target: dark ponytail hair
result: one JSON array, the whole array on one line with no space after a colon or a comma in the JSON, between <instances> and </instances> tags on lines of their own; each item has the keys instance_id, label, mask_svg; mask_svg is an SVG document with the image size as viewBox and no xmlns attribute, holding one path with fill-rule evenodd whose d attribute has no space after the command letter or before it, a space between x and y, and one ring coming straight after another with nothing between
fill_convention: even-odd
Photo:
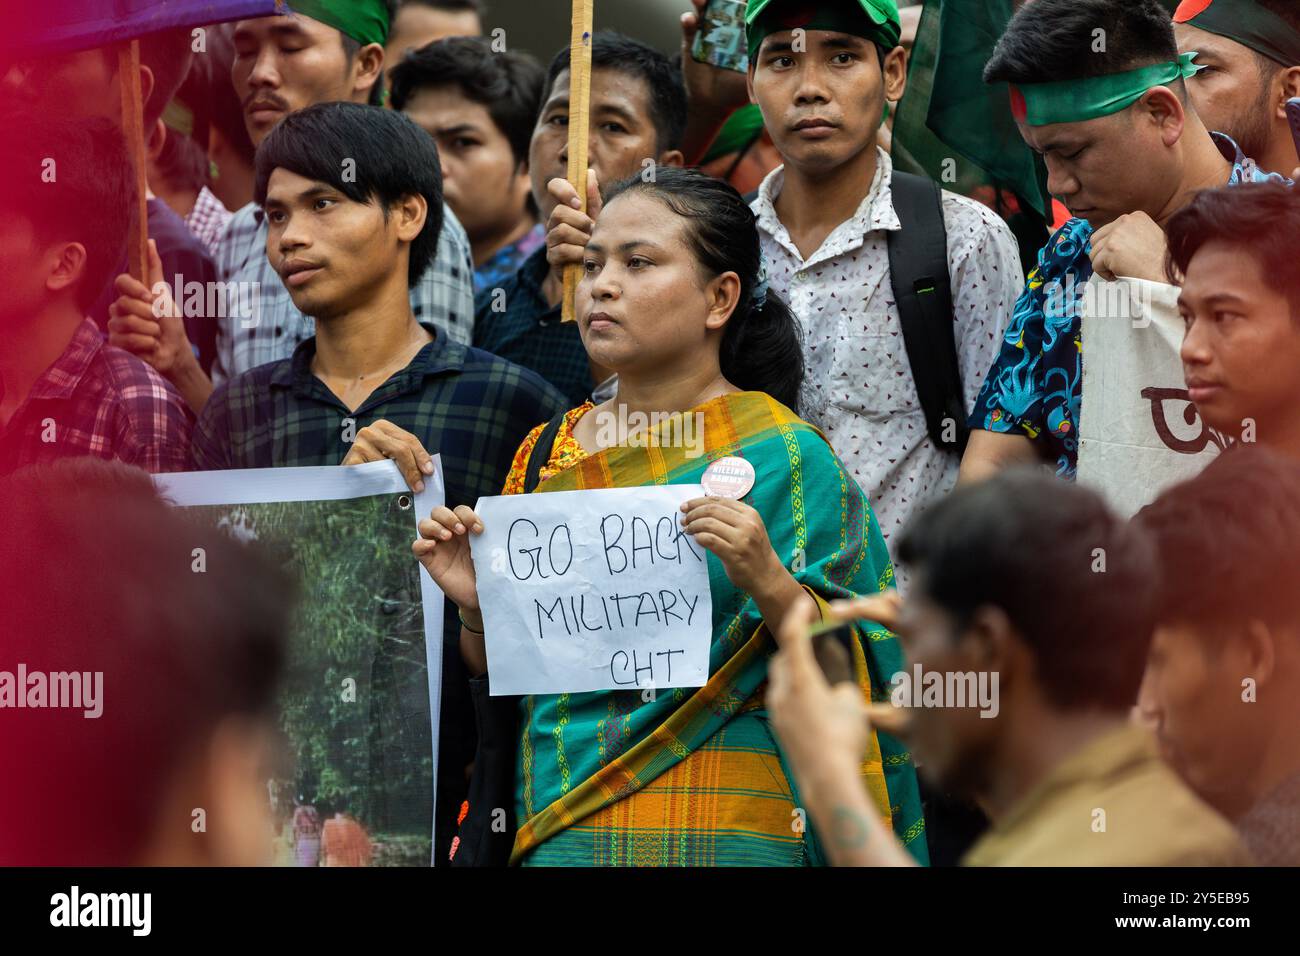
<instances>
[{"instance_id":1,"label":"dark ponytail hair","mask_svg":"<svg viewBox=\"0 0 1300 956\"><path fill-rule=\"evenodd\" d=\"M613 186L606 195L606 204L625 193L649 194L689 223L688 232L692 249L702 271L712 277L733 270L741 281L740 300L724 329L719 355L721 371L726 379L740 389L764 392L797 412L799 391L804 375L802 345L796 321L787 304L769 288L757 303L754 290L760 285L761 247L755 217L740 194L729 184L698 171L657 165L650 179L639 174Z\"/></svg>"}]
</instances>

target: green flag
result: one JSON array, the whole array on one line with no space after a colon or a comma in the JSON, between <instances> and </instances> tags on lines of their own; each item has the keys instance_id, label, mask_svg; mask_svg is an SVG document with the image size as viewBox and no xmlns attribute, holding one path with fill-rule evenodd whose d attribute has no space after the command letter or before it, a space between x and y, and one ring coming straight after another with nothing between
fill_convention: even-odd
<instances>
[{"instance_id":1,"label":"green flag","mask_svg":"<svg viewBox=\"0 0 1300 956\"><path fill-rule=\"evenodd\" d=\"M910 59L907 87L893 127L893 158L899 169L929 176L949 190L984 201L1005 217L1020 241L1023 260L1032 264L1046 238L1051 209L1043 163L1022 140L1011 112L1008 85L983 83L982 71L1013 13L1011 0L927 0Z\"/></svg>"}]
</instances>

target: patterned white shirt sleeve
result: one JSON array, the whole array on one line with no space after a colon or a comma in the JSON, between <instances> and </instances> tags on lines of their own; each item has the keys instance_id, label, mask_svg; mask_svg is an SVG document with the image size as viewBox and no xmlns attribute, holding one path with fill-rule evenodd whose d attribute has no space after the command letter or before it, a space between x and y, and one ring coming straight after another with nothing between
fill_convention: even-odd
<instances>
[{"instance_id":1,"label":"patterned white shirt sleeve","mask_svg":"<svg viewBox=\"0 0 1300 956\"><path fill-rule=\"evenodd\" d=\"M252 202L234 213L221 239L216 261L219 281L226 284L226 303L238 302L246 308L225 308L217 321L216 353L211 376L215 385L259 365L290 357L298 344L314 334L314 320L296 309L278 274L271 267L265 251L267 231ZM451 340L466 345L471 344L473 325L473 272L471 252L465 231L449 207L444 206L444 221L434 260L409 293L416 320L431 323Z\"/></svg>"},{"instance_id":2,"label":"patterned white shirt sleeve","mask_svg":"<svg viewBox=\"0 0 1300 956\"><path fill-rule=\"evenodd\" d=\"M943 195L945 224L947 229L951 285L958 332L957 346L966 410L971 413L988 371L996 357L1016 302L1023 290L1025 278L1015 237L1005 222L991 209L981 202L945 191Z\"/></svg>"},{"instance_id":3,"label":"patterned white shirt sleeve","mask_svg":"<svg viewBox=\"0 0 1300 956\"><path fill-rule=\"evenodd\" d=\"M772 289L788 301L803 330L806 372L799 413L822 429L846 467L865 491L887 543L923 503L952 489L960 466L956 455L938 448L929 437L902 335L901 323L889 279L887 232L901 228L891 198L892 164L887 154L878 149L878 169L870 190L854 215L831 232L820 248L805 260L775 213L774 203L783 182L783 168L766 178L752 206L758 221ZM943 199L960 368L967 407L972 408L1024 282L1016 241L1007 225L983 204L944 191Z\"/></svg>"}]
</instances>

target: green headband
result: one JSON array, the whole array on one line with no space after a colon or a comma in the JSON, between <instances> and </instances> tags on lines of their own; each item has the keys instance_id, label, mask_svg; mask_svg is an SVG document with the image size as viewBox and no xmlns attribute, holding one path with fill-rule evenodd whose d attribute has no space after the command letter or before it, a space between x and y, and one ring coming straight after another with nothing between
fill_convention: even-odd
<instances>
[{"instance_id":1,"label":"green headband","mask_svg":"<svg viewBox=\"0 0 1300 956\"><path fill-rule=\"evenodd\" d=\"M1119 112L1132 105L1153 87L1166 85L1178 79L1190 77L1203 68L1193 63L1195 51L1179 55L1178 61L1157 64L1119 73L1081 79L1025 84L1011 87L1012 111L1016 118L1032 126L1039 126L1086 121Z\"/></svg>"},{"instance_id":2,"label":"green headband","mask_svg":"<svg viewBox=\"0 0 1300 956\"><path fill-rule=\"evenodd\" d=\"M363 45L374 43L383 45L387 42L390 26L386 5L380 0L290 0L278 4L289 8L286 12L301 14L331 26Z\"/></svg>"},{"instance_id":3,"label":"green headband","mask_svg":"<svg viewBox=\"0 0 1300 956\"><path fill-rule=\"evenodd\" d=\"M1300 65L1300 34L1283 19L1253 0L1184 0L1174 14L1174 23L1183 23L1237 42L1284 66Z\"/></svg>"},{"instance_id":4,"label":"green headband","mask_svg":"<svg viewBox=\"0 0 1300 956\"><path fill-rule=\"evenodd\" d=\"M842 0L814 2L810 0L749 0L746 12L746 31L749 59L753 63L763 42L769 35L795 29L832 31L862 37L885 49L892 49L900 43L901 29L895 0L859 0L855 3Z\"/></svg>"}]
</instances>

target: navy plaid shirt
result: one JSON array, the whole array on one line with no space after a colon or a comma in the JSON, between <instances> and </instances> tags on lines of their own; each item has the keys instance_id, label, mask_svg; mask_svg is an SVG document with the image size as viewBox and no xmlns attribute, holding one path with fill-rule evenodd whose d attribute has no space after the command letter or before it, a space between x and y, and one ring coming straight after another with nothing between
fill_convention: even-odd
<instances>
[{"instance_id":1,"label":"navy plaid shirt","mask_svg":"<svg viewBox=\"0 0 1300 956\"><path fill-rule=\"evenodd\" d=\"M518 272L495 287L485 287L476 295L473 345L536 372L566 395L569 408L581 405L590 397L593 387L588 356L581 340L577 323L562 323L560 306L550 306L540 289L549 269L544 244L525 260Z\"/></svg>"},{"instance_id":2,"label":"navy plaid shirt","mask_svg":"<svg viewBox=\"0 0 1300 956\"><path fill-rule=\"evenodd\" d=\"M314 336L299 344L291 358L259 366L218 387L202 412L193 437L191 460L194 470L337 465L348 455L354 433L382 418L416 436L430 454L441 454L449 505L473 504L479 496L499 494L518 447L532 428L568 408L563 396L532 373L483 352L452 342L430 324L420 324L435 336L409 363L380 386L353 412L310 371L315 351Z\"/></svg>"},{"instance_id":3,"label":"navy plaid shirt","mask_svg":"<svg viewBox=\"0 0 1300 956\"><path fill-rule=\"evenodd\" d=\"M119 460L152 473L181 471L186 468L193 417L180 394L149 365L132 355L108 344L91 318L82 320L61 356L38 378L7 424L0 426L0 475L27 465L63 458L87 456ZM0 381L0 397L5 393Z\"/></svg>"}]
</instances>

